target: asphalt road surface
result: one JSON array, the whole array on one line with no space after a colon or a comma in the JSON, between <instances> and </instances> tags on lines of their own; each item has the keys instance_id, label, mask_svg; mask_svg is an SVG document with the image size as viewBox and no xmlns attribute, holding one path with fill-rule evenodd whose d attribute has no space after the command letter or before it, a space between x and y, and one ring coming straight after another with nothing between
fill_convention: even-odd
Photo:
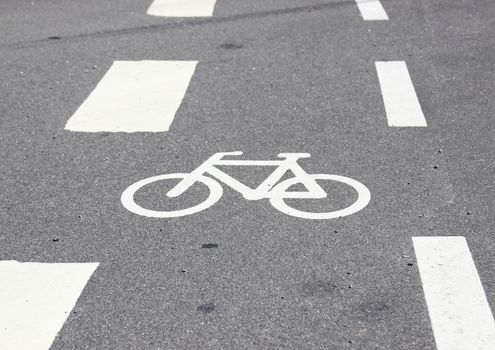
<instances>
[{"instance_id":1,"label":"asphalt road surface","mask_svg":"<svg viewBox=\"0 0 495 350\"><path fill-rule=\"evenodd\" d=\"M162 5L163 15L146 14L153 0L2 0L0 7L0 349L315 349L495 349L495 324L489 307L495 307L495 146L495 3L490 0L403 0L360 3L350 0L220 0L196 14L197 0L186 1L185 13L173 14L179 5ZM295 199L282 191L266 192L249 201L249 190L201 173L179 197L166 196L179 180L155 181L137 190L130 200L149 214L183 210L218 198L218 203L186 216L152 217L131 211L121 199L122 193L135 182L162 174L192 172L217 152L244 152L224 157L233 160L281 160L279 153L309 153L311 157L297 159L304 174L286 173L281 181L296 176L292 192L311 192L311 183L328 194L327 198ZM252 161L248 166L217 165L219 169L254 189L276 168L261 167ZM371 196L341 181L317 179L306 174L334 174L362 183ZM299 213L333 213L359 202L363 208L332 218L315 219ZM201 183L205 176L211 179L210 188Z\"/></svg>"}]
</instances>

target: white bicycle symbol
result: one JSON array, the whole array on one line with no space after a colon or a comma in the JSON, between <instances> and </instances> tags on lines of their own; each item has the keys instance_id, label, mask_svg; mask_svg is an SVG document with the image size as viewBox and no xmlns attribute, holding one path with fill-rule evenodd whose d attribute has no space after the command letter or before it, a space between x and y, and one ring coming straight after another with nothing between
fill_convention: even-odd
<instances>
[{"instance_id":1,"label":"white bicycle symbol","mask_svg":"<svg viewBox=\"0 0 495 350\"><path fill-rule=\"evenodd\" d=\"M222 197L223 189L219 182L204 175L209 174L233 189L241 193L245 199L250 200L268 199L273 207L287 215L307 219L331 219L350 215L361 210L369 203L371 196L367 187L355 180L344 176L325 174L307 174L297 162L297 159L310 157L309 153L281 153L277 155L283 160L233 160L223 159L225 155L233 156L242 155L242 152L221 152L215 154L197 168L190 173L179 173L158 175L141 180L131 185L122 193L121 200L124 207L135 214L149 217L162 218L180 217L197 213L208 208L216 203ZM169 179L182 179L179 183L166 194L167 197L178 197L196 182L200 182L207 186L210 192L208 198L201 203L189 208L171 211L157 211L144 208L137 204L134 199L134 194L143 187L154 182ZM295 209L287 205L283 200L290 199L318 199L327 197L327 194L315 180L329 180L344 183L354 188L358 195L357 200L346 208L330 212L306 212ZM255 189L250 188L219 169L215 166L276 166L277 168ZM303 184L308 191L286 191L295 184ZM277 183L289 169L296 176Z\"/></svg>"}]
</instances>

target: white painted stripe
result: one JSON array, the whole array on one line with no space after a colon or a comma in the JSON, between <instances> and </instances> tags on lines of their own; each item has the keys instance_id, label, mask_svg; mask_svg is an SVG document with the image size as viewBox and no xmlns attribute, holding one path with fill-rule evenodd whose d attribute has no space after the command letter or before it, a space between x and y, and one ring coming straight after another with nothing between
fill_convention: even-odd
<instances>
[{"instance_id":1,"label":"white painted stripe","mask_svg":"<svg viewBox=\"0 0 495 350\"><path fill-rule=\"evenodd\" d=\"M424 116L413 85L405 61L386 61L384 62L375 62L382 93L388 121L388 125L392 127L425 127L427 124Z\"/></svg>"},{"instance_id":2,"label":"white painted stripe","mask_svg":"<svg viewBox=\"0 0 495 350\"><path fill-rule=\"evenodd\" d=\"M413 237L413 241L427 305L438 350L495 350L495 323L473 260L464 237Z\"/></svg>"},{"instance_id":3,"label":"white painted stripe","mask_svg":"<svg viewBox=\"0 0 495 350\"><path fill-rule=\"evenodd\" d=\"M370 21L374 21L387 20L389 19L380 1L376 0L355 0L362 16L364 20Z\"/></svg>"},{"instance_id":4,"label":"white painted stripe","mask_svg":"<svg viewBox=\"0 0 495 350\"><path fill-rule=\"evenodd\" d=\"M93 91L66 124L65 129L83 132L162 132L168 130L181 103L195 69L197 61L115 61L108 71Z\"/></svg>"},{"instance_id":5,"label":"white painted stripe","mask_svg":"<svg viewBox=\"0 0 495 350\"><path fill-rule=\"evenodd\" d=\"M65 263L55 264L33 263L21 263L14 261L0 261L0 350L18 350L22 349L37 350L45 350L49 349L58 332L65 322L91 275L97 267L99 263Z\"/></svg>"},{"instance_id":6,"label":"white painted stripe","mask_svg":"<svg viewBox=\"0 0 495 350\"><path fill-rule=\"evenodd\" d=\"M216 0L154 0L147 11L147 15L167 17L208 17L213 15L214 8Z\"/></svg>"}]
</instances>

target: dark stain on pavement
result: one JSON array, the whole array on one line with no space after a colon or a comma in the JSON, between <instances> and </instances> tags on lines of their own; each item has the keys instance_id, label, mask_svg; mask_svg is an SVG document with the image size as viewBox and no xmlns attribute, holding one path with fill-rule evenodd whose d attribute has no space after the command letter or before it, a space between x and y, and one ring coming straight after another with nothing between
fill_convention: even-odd
<instances>
[{"instance_id":1,"label":"dark stain on pavement","mask_svg":"<svg viewBox=\"0 0 495 350\"><path fill-rule=\"evenodd\" d=\"M202 247L203 248L209 249L214 248L218 248L218 244L214 243L206 243L208 244L203 244Z\"/></svg>"},{"instance_id":2,"label":"dark stain on pavement","mask_svg":"<svg viewBox=\"0 0 495 350\"><path fill-rule=\"evenodd\" d=\"M324 297L329 295L333 295L337 290L337 285L330 281L317 280L315 281L306 282L301 285L301 290L303 295L307 297Z\"/></svg>"},{"instance_id":3,"label":"dark stain on pavement","mask_svg":"<svg viewBox=\"0 0 495 350\"><path fill-rule=\"evenodd\" d=\"M202 304L197 307L197 311L199 311L206 314L211 313L213 310L214 312L215 307L214 303L210 303L212 302L208 303Z\"/></svg>"},{"instance_id":4,"label":"dark stain on pavement","mask_svg":"<svg viewBox=\"0 0 495 350\"><path fill-rule=\"evenodd\" d=\"M244 47L242 44L238 44L233 42L226 42L222 44L221 43L220 48L228 50L231 50L240 49Z\"/></svg>"},{"instance_id":5,"label":"dark stain on pavement","mask_svg":"<svg viewBox=\"0 0 495 350\"><path fill-rule=\"evenodd\" d=\"M383 317L389 313L390 307L385 301L378 301L367 301L359 305L357 309L357 316L362 319L378 319Z\"/></svg>"}]
</instances>

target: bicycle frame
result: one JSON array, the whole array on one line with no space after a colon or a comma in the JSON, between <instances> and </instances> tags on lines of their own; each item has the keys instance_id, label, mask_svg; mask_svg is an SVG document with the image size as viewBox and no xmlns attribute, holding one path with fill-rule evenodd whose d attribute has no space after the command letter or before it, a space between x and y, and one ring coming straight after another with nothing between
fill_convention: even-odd
<instances>
[{"instance_id":1,"label":"bicycle frame","mask_svg":"<svg viewBox=\"0 0 495 350\"><path fill-rule=\"evenodd\" d=\"M229 155L233 156L242 155L242 152L220 152L215 154L197 168L190 173L173 188L167 194L168 197L176 197L182 194L200 178L207 174L211 175L233 189L241 193L246 200L257 200L267 198L324 198L328 195L315 180L311 178L297 162L298 159L310 157L310 154L304 153L281 153L277 156L284 159L278 160L241 160L223 159L224 156ZM221 165L224 166L273 166L277 168L255 189L248 187L216 167ZM296 178L306 187L307 191L277 191L276 185L288 170L292 171Z\"/></svg>"}]
</instances>

